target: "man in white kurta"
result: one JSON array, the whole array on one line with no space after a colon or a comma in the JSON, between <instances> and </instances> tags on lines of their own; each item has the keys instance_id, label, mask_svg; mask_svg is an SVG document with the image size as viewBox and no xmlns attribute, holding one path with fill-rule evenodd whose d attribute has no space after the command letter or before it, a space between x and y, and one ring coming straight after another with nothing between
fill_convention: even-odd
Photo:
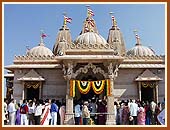
<instances>
[{"instance_id":1,"label":"man in white kurta","mask_svg":"<svg viewBox=\"0 0 170 130\"><path fill-rule=\"evenodd\" d=\"M9 125L15 125L16 109L15 108L14 99L11 99L11 101L8 105L9 119Z\"/></svg>"},{"instance_id":2,"label":"man in white kurta","mask_svg":"<svg viewBox=\"0 0 170 130\"><path fill-rule=\"evenodd\" d=\"M138 107L137 102L136 104L135 100L132 100L132 104L131 102L129 109L130 109L130 116L134 117L133 118L133 121L130 122L131 125L137 125L137 119Z\"/></svg>"}]
</instances>

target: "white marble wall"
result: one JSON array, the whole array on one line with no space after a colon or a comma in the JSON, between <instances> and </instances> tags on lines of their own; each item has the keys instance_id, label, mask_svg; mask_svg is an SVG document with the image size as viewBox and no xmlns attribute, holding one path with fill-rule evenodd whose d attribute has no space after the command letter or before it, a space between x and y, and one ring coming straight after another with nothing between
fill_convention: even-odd
<instances>
[{"instance_id":1,"label":"white marble wall","mask_svg":"<svg viewBox=\"0 0 170 130\"><path fill-rule=\"evenodd\" d=\"M59 68L57 69L36 69L34 70L46 80L44 82L43 80L42 95L42 99L46 99L47 98L51 99L54 98L60 100L63 98L65 99L66 95L66 81L63 77L63 73L61 69ZM145 69L119 69L118 76L115 81L115 85L114 86L115 90L114 94L115 96L115 100L119 100L132 98L137 99L139 98L138 91L137 82L134 80L141 74L142 74ZM23 76L30 71L28 70L30 69L25 69L21 71L20 70L16 70L14 73L15 77L14 78L14 93L13 95L16 100L19 101L22 99L22 93L24 88L22 82L17 80L17 78L19 78ZM162 70L158 72L157 69L150 69L150 70L161 78L163 79L163 80L159 82L159 86L158 91L159 91L158 96L158 101L162 102L164 97L165 97L165 72L166 71Z\"/></svg>"},{"instance_id":2,"label":"white marble wall","mask_svg":"<svg viewBox=\"0 0 170 130\"><path fill-rule=\"evenodd\" d=\"M138 86L136 81L134 80L141 74L142 74L145 69L119 69L118 76L115 81L115 90L116 88L115 96L116 100L120 100L124 99L125 100L131 98L138 99L139 97L138 90ZM158 76L164 80L160 81L159 80L158 97L158 101L162 102L165 95L165 74L164 70L161 70L160 74L157 69L148 69Z\"/></svg>"}]
</instances>

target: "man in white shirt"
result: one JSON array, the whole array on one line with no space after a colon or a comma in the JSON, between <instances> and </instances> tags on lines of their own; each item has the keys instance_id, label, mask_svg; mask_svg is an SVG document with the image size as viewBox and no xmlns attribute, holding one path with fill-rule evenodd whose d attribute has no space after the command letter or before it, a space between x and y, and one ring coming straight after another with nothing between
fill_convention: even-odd
<instances>
[{"instance_id":1,"label":"man in white shirt","mask_svg":"<svg viewBox=\"0 0 170 130\"><path fill-rule=\"evenodd\" d=\"M15 108L14 99L11 99L10 103L8 105L9 119L9 125L15 125L16 109Z\"/></svg>"},{"instance_id":2,"label":"man in white shirt","mask_svg":"<svg viewBox=\"0 0 170 130\"><path fill-rule=\"evenodd\" d=\"M154 120L156 119L155 115L155 111L157 104L152 100L150 104L151 114L151 124L154 125L155 125L156 121Z\"/></svg>"},{"instance_id":3,"label":"man in white shirt","mask_svg":"<svg viewBox=\"0 0 170 130\"><path fill-rule=\"evenodd\" d=\"M85 101L82 109L82 115L83 121L83 125L88 125L88 123L90 119L90 111L88 109L88 101Z\"/></svg>"},{"instance_id":4,"label":"man in white shirt","mask_svg":"<svg viewBox=\"0 0 170 130\"><path fill-rule=\"evenodd\" d=\"M35 125L40 125L40 121L42 113L42 111L44 108L44 107L41 102L42 101L37 100L35 107L34 113L35 111L34 115L35 123Z\"/></svg>"},{"instance_id":5,"label":"man in white shirt","mask_svg":"<svg viewBox=\"0 0 170 130\"><path fill-rule=\"evenodd\" d=\"M136 102L135 104L135 100L132 100L132 103L130 105L130 116L134 117L133 118L132 122L131 120L130 123L132 125L137 125L137 120L138 106Z\"/></svg>"}]
</instances>

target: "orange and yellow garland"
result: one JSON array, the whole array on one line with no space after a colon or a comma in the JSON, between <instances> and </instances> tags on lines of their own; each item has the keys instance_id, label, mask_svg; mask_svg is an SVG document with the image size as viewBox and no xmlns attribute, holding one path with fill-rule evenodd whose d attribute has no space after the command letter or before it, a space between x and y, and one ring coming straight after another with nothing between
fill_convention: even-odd
<instances>
[{"instance_id":1,"label":"orange and yellow garland","mask_svg":"<svg viewBox=\"0 0 170 130\"><path fill-rule=\"evenodd\" d=\"M70 96L75 97L75 88L78 87L78 88L80 92L80 93L85 94L87 94L90 90L92 86L94 92L96 93L94 94L101 94L103 91L106 85L106 94L107 96L111 95L111 91L110 80L108 79L104 80L94 81L86 81L74 80L70 80Z\"/></svg>"},{"instance_id":2,"label":"orange and yellow garland","mask_svg":"<svg viewBox=\"0 0 170 130\"><path fill-rule=\"evenodd\" d=\"M78 90L79 88L80 93L85 94L87 94L90 90L91 86L91 82L87 81L83 81L77 80ZM87 84L85 85L83 85L83 82ZM82 86L85 87L83 90Z\"/></svg>"},{"instance_id":3,"label":"orange and yellow garland","mask_svg":"<svg viewBox=\"0 0 170 130\"><path fill-rule=\"evenodd\" d=\"M105 84L105 80L100 80L100 81L92 81L92 87L96 95L97 94L101 94L103 92ZM99 82L101 84L99 86L97 84ZM96 87L100 87L98 88Z\"/></svg>"}]
</instances>

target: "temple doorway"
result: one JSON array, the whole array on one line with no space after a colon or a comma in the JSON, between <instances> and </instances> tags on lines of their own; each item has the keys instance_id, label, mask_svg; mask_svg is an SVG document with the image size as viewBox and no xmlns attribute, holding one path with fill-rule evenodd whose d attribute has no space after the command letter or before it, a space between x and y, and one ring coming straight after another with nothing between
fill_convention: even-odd
<instances>
[{"instance_id":1,"label":"temple doorway","mask_svg":"<svg viewBox=\"0 0 170 130\"><path fill-rule=\"evenodd\" d=\"M93 98L95 98L95 100L99 99L103 99L104 97L105 90L102 90L104 91L100 94L96 94L92 88L91 88L87 94L82 94L78 89L77 87L76 90L75 100L88 101L92 99ZM95 81L100 80L102 79L98 77L94 75L89 74L91 75L84 75L81 79L81 81ZM100 73L98 76L100 75L101 77Z\"/></svg>"},{"instance_id":2,"label":"temple doorway","mask_svg":"<svg viewBox=\"0 0 170 130\"><path fill-rule=\"evenodd\" d=\"M144 101L149 101L150 103L151 100L155 100L155 84L151 82L143 82L141 88L141 100Z\"/></svg>"},{"instance_id":3,"label":"temple doorway","mask_svg":"<svg viewBox=\"0 0 170 130\"><path fill-rule=\"evenodd\" d=\"M25 98L28 100L33 100L35 97L35 99L39 99L40 97L40 86L41 88L40 83L39 81L29 81L24 83L25 91L25 95L26 93Z\"/></svg>"},{"instance_id":4,"label":"temple doorway","mask_svg":"<svg viewBox=\"0 0 170 130\"><path fill-rule=\"evenodd\" d=\"M26 93L27 91L26 98L28 100L33 100L35 97L35 99L39 99L39 88L34 89L33 87L29 87L31 88L27 88Z\"/></svg>"}]
</instances>

